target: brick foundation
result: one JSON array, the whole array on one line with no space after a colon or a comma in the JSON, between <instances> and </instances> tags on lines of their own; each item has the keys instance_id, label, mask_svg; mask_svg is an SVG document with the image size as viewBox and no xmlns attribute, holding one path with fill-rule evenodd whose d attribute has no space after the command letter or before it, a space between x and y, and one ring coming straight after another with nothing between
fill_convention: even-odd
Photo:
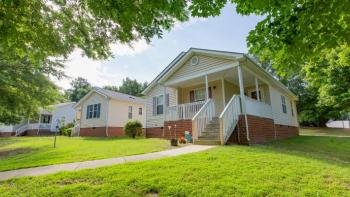
<instances>
[{"instance_id":1,"label":"brick foundation","mask_svg":"<svg viewBox=\"0 0 350 197\"><path fill-rule=\"evenodd\" d=\"M80 136L84 136L99 137L106 137L106 127L92 127L90 128L80 128ZM108 127L108 137L114 137L123 136L124 134L123 128L121 127Z\"/></svg>"},{"instance_id":2,"label":"brick foundation","mask_svg":"<svg viewBox=\"0 0 350 197\"><path fill-rule=\"evenodd\" d=\"M0 137L8 137L15 136L15 132L0 132Z\"/></svg>"},{"instance_id":3,"label":"brick foundation","mask_svg":"<svg viewBox=\"0 0 350 197\"><path fill-rule=\"evenodd\" d=\"M285 139L291 137L300 135L299 134L299 129L298 127L290 126L275 124L275 127L277 135L277 139Z\"/></svg>"},{"instance_id":4,"label":"brick foundation","mask_svg":"<svg viewBox=\"0 0 350 197\"><path fill-rule=\"evenodd\" d=\"M175 126L173 125L176 125L176 137L178 138L182 136L184 136L185 131L190 131L188 132L192 133L192 120L180 120L176 121L165 121L164 123L164 127L163 127L148 128L146 130L146 137L151 138L151 137L158 138L162 138L169 139L175 136ZM170 131L167 126L171 126L172 127ZM163 128L164 128L164 132L163 129Z\"/></svg>"},{"instance_id":5,"label":"brick foundation","mask_svg":"<svg viewBox=\"0 0 350 197\"><path fill-rule=\"evenodd\" d=\"M245 122L245 116L241 115L237 126L233 134L228 141L228 144L236 143L249 145L250 144L259 144L267 142L272 140L279 139L284 139L290 137L299 135L299 131L298 127L289 126L281 125L275 125L272 119L265 118L249 115L247 115L250 141L247 140L247 136Z\"/></svg>"},{"instance_id":6,"label":"brick foundation","mask_svg":"<svg viewBox=\"0 0 350 197\"><path fill-rule=\"evenodd\" d=\"M54 132L50 132L50 130L39 130L39 133L38 130L28 130L24 132L23 135L24 136L45 136L54 135Z\"/></svg>"}]
</instances>

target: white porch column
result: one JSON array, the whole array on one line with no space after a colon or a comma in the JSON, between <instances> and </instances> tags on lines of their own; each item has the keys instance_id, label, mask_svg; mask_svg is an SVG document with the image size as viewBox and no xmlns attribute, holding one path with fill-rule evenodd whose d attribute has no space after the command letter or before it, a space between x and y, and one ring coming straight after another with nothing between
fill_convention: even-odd
<instances>
[{"instance_id":1,"label":"white porch column","mask_svg":"<svg viewBox=\"0 0 350 197\"><path fill-rule=\"evenodd\" d=\"M208 89L209 89L208 84L208 77L206 73L205 77L205 81L206 93L206 100L210 99L209 98L209 94Z\"/></svg>"},{"instance_id":2,"label":"white porch column","mask_svg":"<svg viewBox=\"0 0 350 197\"><path fill-rule=\"evenodd\" d=\"M260 97L259 90L258 79L259 78L255 77L255 84L257 96L257 100L260 101L261 98Z\"/></svg>"},{"instance_id":3,"label":"white porch column","mask_svg":"<svg viewBox=\"0 0 350 197\"><path fill-rule=\"evenodd\" d=\"M225 90L225 85L224 78L222 78L221 82L222 90L223 108L224 109L226 105L226 101Z\"/></svg>"},{"instance_id":4,"label":"white porch column","mask_svg":"<svg viewBox=\"0 0 350 197\"><path fill-rule=\"evenodd\" d=\"M244 91L243 77L242 72L241 66L239 63L238 68L238 72L239 82L241 102L242 110L243 115L244 113L245 119L245 123L247 135L247 140L250 141L249 133L248 122L247 118L246 105Z\"/></svg>"}]
</instances>

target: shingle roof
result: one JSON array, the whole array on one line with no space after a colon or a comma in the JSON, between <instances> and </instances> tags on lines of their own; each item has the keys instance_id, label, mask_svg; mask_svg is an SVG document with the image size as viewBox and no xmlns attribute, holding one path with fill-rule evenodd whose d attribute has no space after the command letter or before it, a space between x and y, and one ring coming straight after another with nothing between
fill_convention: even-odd
<instances>
[{"instance_id":1,"label":"shingle roof","mask_svg":"<svg viewBox=\"0 0 350 197\"><path fill-rule=\"evenodd\" d=\"M141 98L126 94L109 90L97 87L94 87L94 90L111 98L114 99L126 101L141 103L145 103L145 100Z\"/></svg>"}]
</instances>

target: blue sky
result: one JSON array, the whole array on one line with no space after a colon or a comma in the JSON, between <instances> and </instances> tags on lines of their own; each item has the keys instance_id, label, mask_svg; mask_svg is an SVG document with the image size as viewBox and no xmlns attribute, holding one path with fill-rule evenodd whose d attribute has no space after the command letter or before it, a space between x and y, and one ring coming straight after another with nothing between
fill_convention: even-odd
<instances>
[{"instance_id":1,"label":"blue sky","mask_svg":"<svg viewBox=\"0 0 350 197\"><path fill-rule=\"evenodd\" d=\"M116 85L120 85L123 78L128 77L142 82L147 81L149 82L171 62L181 51L185 51L192 47L241 52L247 52L246 39L248 34L262 18L255 16L241 16L236 13L234 6L228 5L222 11L220 16L202 19L193 18L187 22L176 24L174 28L169 32L165 32L162 39L155 38L148 44L144 41L139 41L133 44L132 49L127 46L117 45L112 46L115 57L107 61L94 61L80 55L78 50L73 53L66 64L66 74L72 78L56 81L56 84L63 88L70 88L69 83L71 79L79 76L86 78L93 86Z\"/></svg>"}]
</instances>

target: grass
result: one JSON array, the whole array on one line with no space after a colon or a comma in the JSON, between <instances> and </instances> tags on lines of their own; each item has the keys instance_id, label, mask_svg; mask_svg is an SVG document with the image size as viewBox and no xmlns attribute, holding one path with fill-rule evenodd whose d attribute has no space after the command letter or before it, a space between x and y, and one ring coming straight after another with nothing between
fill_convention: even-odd
<instances>
[{"instance_id":1,"label":"grass","mask_svg":"<svg viewBox=\"0 0 350 197\"><path fill-rule=\"evenodd\" d=\"M66 172L38 177L28 177L0 182L0 193L4 196L107 196L232 196L350 196L350 138L345 137L319 136L300 136L285 140L273 142L265 145L251 146L221 146L204 152L163 159L126 164L74 172Z\"/></svg>"},{"instance_id":2,"label":"grass","mask_svg":"<svg viewBox=\"0 0 350 197\"><path fill-rule=\"evenodd\" d=\"M62 163L66 163L73 162L116 157L160 151L169 148L168 141L157 139L149 139L139 138L135 139L127 138L107 138L85 137L67 137L59 136L57 139L57 147L53 149L53 137L22 137L0 138L0 171L2 171L39 166Z\"/></svg>"},{"instance_id":3,"label":"grass","mask_svg":"<svg viewBox=\"0 0 350 197\"><path fill-rule=\"evenodd\" d=\"M350 137L350 129L346 129L332 128L316 128L310 127L308 128L303 128L300 130L300 134L302 135L323 136L331 136L346 137Z\"/></svg>"}]
</instances>

